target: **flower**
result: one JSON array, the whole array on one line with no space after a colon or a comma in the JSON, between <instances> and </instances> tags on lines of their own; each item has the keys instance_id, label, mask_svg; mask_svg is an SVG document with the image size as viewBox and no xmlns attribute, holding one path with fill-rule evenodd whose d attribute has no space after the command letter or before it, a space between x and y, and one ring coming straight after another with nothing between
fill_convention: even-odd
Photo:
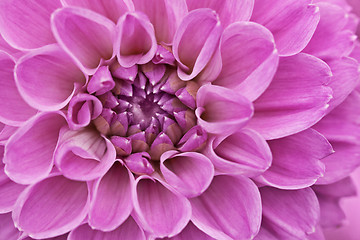
<instances>
[{"instance_id":1,"label":"flower","mask_svg":"<svg viewBox=\"0 0 360 240\"><path fill-rule=\"evenodd\" d=\"M64 239L308 239L322 238L323 217L328 211L323 204L329 196L339 198L350 194L329 195L327 189L339 186L359 163L356 157L358 122L351 117L357 100L356 88L359 78L355 31L358 18L333 1L289 0L200 1L196 0L119 0L115 1L85 0L5 0L0 3L0 110L0 120L4 125L0 135L0 148L3 152L1 180L0 222L8 239L41 239L58 237ZM338 159L348 155L345 167L339 166ZM339 120L339 114L345 114L345 118Z\"/></svg>"}]
</instances>

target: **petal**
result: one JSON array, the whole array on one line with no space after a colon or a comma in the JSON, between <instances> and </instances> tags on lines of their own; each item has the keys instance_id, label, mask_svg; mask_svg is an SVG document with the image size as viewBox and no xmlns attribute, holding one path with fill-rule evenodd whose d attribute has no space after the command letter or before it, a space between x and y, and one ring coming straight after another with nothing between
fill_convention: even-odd
<instances>
[{"instance_id":1,"label":"petal","mask_svg":"<svg viewBox=\"0 0 360 240\"><path fill-rule=\"evenodd\" d=\"M278 189L267 187L260 188L260 192L262 200L263 212L263 222L268 228L273 230L277 239L285 240L286 239L307 239L307 234L313 233L318 222L320 213L319 205L315 193L309 188L293 191L278 190Z\"/></svg>"},{"instance_id":2,"label":"petal","mask_svg":"<svg viewBox=\"0 0 360 240\"><path fill-rule=\"evenodd\" d=\"M58 110L66 106L78 88L84 84L86 80L85 77L68 56L58 45L49 45L37 50L33 51L21 58L17 63L15 69L15 80L20 93L27 103L28 103L33 107L43 111L51 111Z\"/></svg>"},{"instance_id":3,"label":"petal","mask_svg":"<svg viewBox=\"0 0 360 240\"><path fill-rule=\"evenodd\" d=\"M259 230L261 221L261 206L260 195L258 189L254 183L246 177L236 176L221 175L219 176L215 176L209 188L201 195L199 197L190 199L193 211L192 222L201 230L207 234L217 239L251 239L256 235Z\"/></svg>"},{"instance_id":4,"label":"petal","mask_svg":"<svg viewBox=\"0 0 360 240\"><path fill-rule=\"evenodd\" d=\"M59 142L54 154L54 160L56 165L65 177L75 180L84 181L92 180L103 176L110 168L115 161L116 153L114 146L108 139L102 136L95 130L83 128L85 129L74 131L65 129L60 133Z\"/></svg>"},{"instance_id":5,"label":"petal","mask_svg":"<svg viewBox=\"0 0 360 240\"><path fill-rule=\"evenodd\" d=\"M323 175L325 170L324 165L320 160L325 157L333 153L333 149L327 140L319 133L312 129L309 129L304 131L281 139L273 140L268 142L273 155L273 161L271 167L259 177L256 180L271 186L283 189L297 189L307 187L313 185L319 177Z\"/></svg>"},{"instance_id":6,"label":"petal","mask_svg":"<svg viewBox=\"0 0 360 240\"><path fill-rule=\"evenodd\" d=\"M4 214L0 214L0 236L4 239L17 239L19 238L21 234L18 229L14 226L14 223L12 219L11 213L8 213Z\"/></svg>"},{"instance_id":7,"label":"petal","mask_svg":"<svg viewBox=\"0 0 360 240\"><path fill-rule=\"evenodd\" d=\"M65 6L75 6L89 9L105 16L111 20L116 23L121 16L126 12L134 9L133 3L129 0L109 0L105 1L101 0L61 0L63 1Z\"/></svg>"},{"instance_id":8,"label":"petal","mask_svg":"<svg viewBox=\"0 0 360 240\"><path fill-rule=\"evenodd\" d=\"M50 16L53 11L61 6L60 0L31 0L27 1L17 0L5 0L0 2L0 24L1 34L8 43L13 47L22 50L28 50L37 48L56 42L51 31L50 24Z\"/></svg>"},{"instance_id":9,"label":"petal","mask_svg":"<svg viewBox=\"0 0 360 240\"><path fill-rule=\"evenodd\" d=\"M66 7L53 12L51 21L53 33L58 42L62 47L74 60L78 65L86 74L90 75L94 74L97 68L102 60L110 60L113 56L113 34L115 30L115 24L104 16L87 9L68 7Z\"/></svg>"},{"instance_id":10,"label":"petal","mask_svg":"<svg viewBox=\"0 0 360 240\"><path fill-rule=\"evenodd\" d=\"M18 50L10 46L6 41L1 35L0 33L0 51L3 51L7 53L17 59L19 57L25 53L23 52ZM1 34L1 30L0 32Z\"/></svg>"},{"instance_id":11,"label":"petal","mask_svg":"<svg viewBox=\"0 0 360 240\"><path fill-rule=\"evenodd\" d=\"M5 153L3 161L6 164L5 169L6 174L14 181L21 184L27 184L34 183L48 176L53 166L53 155L58 139L60 128L66 124L65 117L62 113L56 112L49 112L37 115L16 131L14 135L9 139L5 147Z\"/></svg>"},{"instance_id":12,"label":"petal","mask_svg":"<svg viewBox=\"0 0 360 240\"><path fill-rule=\"evenodd\" d=\"M222 31L222 28L219 20L215 12L208 9L199 9L191 12L184 18L175 34L173 44L173 52L175 59L179 62L178 73L179 77L183 80L191 80L202 71L210 60L213 54L217 48Z\"/></svg>"},{"instance_id":13,"label":"petal","mask_svg":"<svg viewBox=\"0 0 360 240\"><path fill-rule=\"evenodd\" d=\"M235 89L250 100L254 100L262 94L269 85L277 69L279 56L275 48L274 39L270 31L257 23L243 22L239 22L232 24L225 29L221 39L221 45L222 69L220 74L213 84Z\"/></svg>"},{"instance_id":14,"label":"petal","mask_svg":"<svg viewBox=\"0 0 360 240\"><path fill-rule=\"evenodd\" d=\"M279 67L275 76L270 85L263 95L254 102L255 112L254 116L247 126L257 131L267 139L274 139L290 135L301 131L310 127L322 118L326 112L329 105L328 104L331 98L332 90L327 85L331 76L331 71L327 64L312 56L302 53L295 56L283 58L280 59Z\"/></svg>"},{"instance_id":15,"label":"petal","mask_svg":"<svg viewBox=\"0 0 360 240\"><path fill-rule=\"evenodd\" d=\"M262 136L256 132L249 129L243 129L232 134L214 138L210 140L204 152L204 154L210 158L216 168L217 172L221 172L233 174L240 174L245 176L252 177L259 175L270 167L272 160L272 154L268 145Z\"/></svg>"},{"instance_id":16,"label":"petal","mask_svg":"<svg viewBox=\"0 0 360 240\"><path fill-rule=\"evenodd\" d=\"M240 21L248 21L250 18L253 10L254 4L254 0L244 0L240 1L236 0L226 0L222 1L212 0L186 0L189 10L189 11L200 8L210 8L216 11L220 18L221 22L223 26L227 26L232 23Z\"/></svg>"},{"instance_id":17,"label":"petal","mask_svg":"<svg viewBox=\"0 0 360 240\"><path fill-rule=\"evenodd\" d=\"M91 229L89 225L86 224L82 225L71 231L69 235L68 240L111 240L129 239L136 240L146 240L145 235L143 231L134 220L132 217L129 217L122 225L113 231L109 232L104 232Z\"/></svg>"},{"instance_id":18,"label":"petal","mask_svg":"<svg viewBox=\"0 0 360 240\"><path fill-rule=\"evenodd\" d=\"M214 168L210 160L205 156L199 153L195 152L179 153L176 151L168 151L162 155L160 160L161 162L160 168L162 173L164 177L167 182L184 196L189 198L198 196L206 190L210 184L213 178L214 174Z\"/></svg>"},{"instance_id":19,"label":"petal","mask_svg":"<svg viewBox=\"0 0 360 240\"><path fill-rule=\"evenodd\" d=\"M129 216L133 208L131 193L131 188L133 187L134 179L133 175L123 166L119 163L117 161L106 174L95 182L93 197L90 204L89 220L88 221L90 226L94 229L99 229L103 231L112 231L122 224Z\"/></svg>"},{"instance_id":20,"label":"petal","mask_svg":"<svg viewBox=\"0 0 360 240\"><path fill-rule=\"evenodd\" d=\"M212 240L216 240L200 230L190 221L186 227L177 235L171 238L171 240Z\"/></svg>"},{"instance_id":21,"label":"petal","mask_svg":"<svg viewBox=\"0 0 360 240\"><path fill-rule=\"evenodd\" d=\"M176 30L180 24L181 21L187 13L187 8L185 0L159 0L161 1L153 0L133 0L136 11L140 11L146 14L149 18L154 27L155 31L156 38L158 42L162 42L167 44L171 44Z\"/></svg>"},{"instance_id":22,"label":"petal","mask_svg":"<svg viewBox=\"0 0 360 240\"><path fill-rule=\"evenodd\" d=\"M198 124L208 132L216 134L225 134L235 132L244 126L250 119L253 114L253 107L250 101L235 91L226 88L208 84L209 85L203 85L198 91L196 97L197 108L195 113L198 120Z\"/></svg>"},{"instance_id":23,"label":"petal","mask_svg":"<svg viewBox=\"0 0 360 240\"><path fill-rule=\"evenodd\" d=\"M7 125L4 125L4 126L0 132L0 143L1 145L5 145L8 139L15 133L18 128L16 127L11 126Z\"/></svg>"},{"instance_id":24,"label":"petal","mask_svg":"<svg viewBox=\"0 0 360 240\"><path fill-rule=\"evenodd\" d=\"M191 205L185 197L174 191L169 189L168 185L158 180L153 179L144 175L136 179L136 186L134 189L133 194L134 208L139 219L141 227L158 237L173 236L179 233L187 224L191 215Z\"/></svg>"},{"instance_id":25,"label":"petal","mask_svg":"<svg viewBox=\"0 0 360 240\"><path fill-rule=\"evenodd\" d=\"M47 238L57 236L65 233L71 230L76 226L80 225L87 213L89 204L88 189L87 184L83 182L72 181L60 175L53 175L31 186L24 191L17 200L13 214L13 218L16 225L17 226L32 237L37 238Z\"/></svg>"},{"instance_id":26,"label":"petal","mask_svg":"<svg viewBox=\"0 0 360 240\"><path fill-rule=\"evenodd\" d=\"M1 67L0 74L0 121L6 124L16 126L20 125L31 117L36 114L37 111L28 105L23 99L20 95L15 83L13 70L14 72L15 63L13 59L6 53L0 50L0 63Z\"/></svg>"},{"instance_id":27,"label":"petal","mask_svg":"<svg viewBox=\"0 0 360 240\"><path fill-rule=\"evenodd\" d=\"M270 2L266 0L256 0L253 13L252 20L261 24L267 28L273 33L277 47L281 56L287 56L294 55L300 52L304 49L311 39L319 22L320 18L319 8L314 5L311 5L312 0L275 0Z\"/></svg>"}]
</instances>

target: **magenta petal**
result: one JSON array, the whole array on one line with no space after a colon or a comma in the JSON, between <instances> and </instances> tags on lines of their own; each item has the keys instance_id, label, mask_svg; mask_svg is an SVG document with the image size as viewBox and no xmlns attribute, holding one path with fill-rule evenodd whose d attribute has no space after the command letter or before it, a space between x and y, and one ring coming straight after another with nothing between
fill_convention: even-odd
<instances>
[{"instance_id":1,"label":"magenta petal","mask_svg":"<svg viewBox=\"0 0 360 240\"><path fill-rule=\"evenodd\" d=\"M273 231L277 239L285 240L286 239L307 239L307 235L313 233L318 222L320 213L319 204L315 195L311 188L307 188L299 190L290 191L280 190L273 188L266 187L260 188L260 192L262 200L263 212L263 224Z\"/></svg>"},{"instance_id":2,"label":"magenta petal","mask_svg":"<svg viewBox=\"0 0 360 240\"><path fill-rule=\"evenodd\" d=\"M270 31L259 24L244 22L239 22L231 25L225 29L221 39L221 47L222 69L220 74L213 83L214 84L238 90L243 95L252 101L261 95L269 85L276 71L278 64L278 53L275 47L274 39Z\"/></svg>"},{"instance_id":3,"label":"magenta petal","mask_svg":"<svg viewBox=\"0 0 360 240\"><path fill-rule=\"evenodd\" d=\"M90 75L94 74L102 59L103 60L109 60L113 55L113 41L115 28L115 24L105 17L90 10L79 8L66 7L55 11L52 15L52 28L54 35L61 46L74 60L85 73Z\"/></svg>"},{"instance_id":4,"label":"magenta petal","mask_svg":"<svg viewBox=\"0 0 360 240\"><path fill-rule=\"evenodd\" d=\"M186 227L177 235L169 239L174 240L216 240L203 232L203 231L200 230L190 221ZM168 240L168 238L164 238L167 240Z\"/></svg>"},{"instance_id":5,"label":"magenta petal","mask_svg":"<svg viewBox=\"0 0 360 240\"><path fill-rule=\"evenodd\" d=\"M166 181L173 187L183 195L188 198L195 197L199 195L205 191L208 187L213 178L214 174L214 168L210 160L205 156L199 153L195 152L178 153L177 151L168 151L162 155L160 159L161 163L160 168L163 175ZM197 170L201 169L201 171Z\"/></svg>"},{"instance_id":6,"label":"magenta petal","mask_svg":"<svg viewBox=\"0 0 360 240\"><path fill-rule=\"evenodd\" d=\"M50 16L53 11L61 6L60 0L41 0L41 3L37 0L30 0L26 1L18 0L3 0L0 4L0 31L5 40L12 46L18 49L27 50L38 48L55 42L50 26Z\"/></svg>"},{"instance_id":7,"label":"magenta petal","mask_svg":"<svg viewBox=\"0 0 360 240\"><path fill-rule=\"evenodd\" d=\"M108 66L101 66L97 71L90 79L90 80L87 86L87 91L91 94L95 93L97 95L101 95L106 93L111 90L115 87L115 83L112 76Z\"/></svg>"},{"instance_id":8,"label":"magenta petal","mask_svg":"<svg viewBox=\"0 0 360 240\"><path fill-rule=\"evenodd\" d=\"M71 230L76 226L81 224L85 217L88 211L89 199L87 183L82 182L72 181L60 175L53 175L31 186L24 191L17 200L13 214L13 218L16 225L22 230L27 233L32 237L39 239L57 236L65 233Z\"/></svg>"},{"instance_id":9,"label":"magenta petal","mask_svg":"<svg viewBox=\"0 0 360 240\"><path fill-rule=\"evenodd\" d=\"M295 189L307 187L313 185L319 177L323 176L325 169L321 159L333 153L333 150L327 139L313 129L309 129L304 131L281 139L273 140L268 142L273 155L273 161L271 167L266 172L256 179L257 180L268 185L283 189Z\"/></svg>"},{"instance_id":10,"label":"magenta petal","mask_svg":"<svg viewBox=\"0 0 360 240\"><path fill-rule=\"evenodd\" d=\"M6 174L14 181L23 184L27 184L34 183L47 176L50 172L53 166L53 155L58 139L60 128L66 124L65 117L62 113L54 112L50 112L37 115L16 131L8 141L5 147L4 163L6 164L5 169Z\"/></svg>"},{"instance_id":11,"label":"magenta petal","mask_svg":"<svg viewBox=\"0 0 360 240\"><path fill-rule=\"evenodd\" d=\"M190 199L192 207L192 221L200 230L217 239L251 239L256 235L259 230L261 221L261 206L260 195L258 189L254 183L246 177L238 176L233 176L221 175L219 176L215 176L209 188L201 195L199 197Z\"/></svg>"},{"instance_id":12,"label":"magenta petal","mask_svg":"<svg viewBox=\"0 0 360 240\"><path fill-rule=\"evenodd\" d=\"M275 76L270 85L262 96L254 102L255 110L254 116L250 121L248 127L257 131L267 139L276 139L296 133L308 128L320 120L325 114L329 106L329 102L332 96L332 90L327 85L331 77L331 72L329 66L321 60L310 55L300 53L300 54L290 57L285 57L280 59L279 67Z\"/></svg>"},{"instance_id":13,"label":"magenta petal","mask_svg":"<svg viewBox=\"0 0 360 240\"><path fill-rule=\"evenodd\" d=\"M120 16L121 16L126 12L134 9L133 3L129 0L105 0L107 1L99 0L62 0L64 3L64 5L81 7L89 9L105 16L111 20L116 23L118 20Z\"/></svg>"},{"instance_id":14,"label":"magenta petal","mask_svg":"<svg viewBox=\"0 0 360 240\"><path fill-rule=\"evenodd\" d=\"M253 114L253 107L250 101L235 91L226 88L208 84L209 85L204 85L198 90L196 98L197 109L196 109L195 113L198 120L198 124L209 133L220 134L225 134L235 132L244 126L250 119Z\"/></svg>"},{"instance_id":15,"label":"magenta petal","mask_svg":"<svg viewBox=\"0 0 360 240\"><path fill-rule=\"evenodd\" d=\"M103 231L112 231L122 224L129 216L133 208L131 195L131 191L134 182L134 178L130 171L120 164L117 161L104 176L96 181L94 187L93 197L91 200L88 224L94 229L99 229Z\"/></svg>"},{"instance_id":16,"label":"magenta petal","mask_svg":"<svg viewBox=\"0 0 360 240\"><path fill-rule=\"evenodd\" d=\"M20 237L21 233L17 228L15 228L11 213L8 213L4 214L0 214L0 235L4 240L17 239Z\"/></svg>"},{"instance_id":17,"label":"magenta petal","mask_svg":"<svg viewBox=\"0 0 360 240\"><path fill-rule=\"evenodd\" d=\"M187 224L191 215L191 207L189 202L186 198L175 191L171 190L167 184L144 175L136 179L136 186L134 189L133 194L134 208L138 217L141 226L147 231L151 232L153 235L158 237L173 236L179 233Z\"/></svg>"},{"instance_id":18,"label":"magenta petal","mask_svg":"<svg viewBox=\"0 0 360 240\"><path fill-rule=\"evenodd\" d=\"M23 55L25 53L23 52L12 47L11 47L1 35L1 30L0 33L0 51L4 51L10 55L17 59Z\"/></svg>"},{"instance_id":19,"label":"magenta petal","mask_svg":"<svg viewBox=\"0 0 360 240\"><path fill-rule=\"evenodd\" d=\"M259 175L270 167L272 160L272 154L268 145L262 136L256 132L249 129L243 129L229 135L224 135L220 137L212 138L209 142L204 151L204 153L213 163L217 171L232 174L239 174L251 177Z\"/></svg>"},{"instance_id":20,"label":"magenta petal","mask_svg":"<svg viewBox=\"0 0 360 240\"><path fill-rule=\"evenodd\" d=\"M227 26L232 23L240 21L246 21L250 19L253 9L255 0L225 0L221 1L213 0L186 0L189 10L189 11L200 8L209 8L215 10L219 16L223 26Z\"/></svg>"},{"instance_id":21,"label":"magenta petal","mask_svg":"<svg viewBox=\"0 0 360 240\"><path fill-rule=\"evenodd\" d=\"M150 61L154 56L157 50L157 41L156 43L154 28L147 18L147 16L140 12L135 12L133 13L127 13L120 18L117 24L117 35L114 46L118 61L122 67L128 68L132 67L136 64L144 64Z\"/></svg>"},{"instance_id":22,"label":"magenta petal","mask_svg":"<svg viewBox=\"0 0 360 240\"><path fill-rule=\"evenodd\" d=\"M186 81L192 79L196 76L203 70L210 60L213 54L217 49L222 30L219 20L215 12L208 9L199 9L191 12L184 18L175 34L173 44L173 52L175 59L179 62L180 66L178 68L178 74L181 79Z\"/></svg>"},{"instance_id":23,"label":"magenta petal","mask_svg":"<svg viewBox=\"0 0 360 240\"><path fill-rule=\"evenodd\" d=\"M71 59L59 46L54 44L55 45L49 45L37 50L31 52L23 57L17 62L15 70L15 80L22 97L33 107L43 111L51 111L58 110L66 106L78 88L84 84L86 80L84 75L76 66Z\"/></svg>"},{"instance_id":24,"label":"magenta petal","mask_svg":"<svg viewBox=\"0 0 360 240\"><path fill-rule=\"evenodd\" d=\"M319 8L314 5L311 5L312 1L310 0L275 0L271 1L263 0L256 0L252 20L263 25L273 33L277 47L281 56L287 56L294 55L300 52L304 49L311 39L319 22L320 18Z\"/></svg>"},{"instance_id":25,"label":"magenta petal","mask_svg":"<svg viewBox=\"0 0 360 240\"><path fill-rule=\"evenodd\" d=\"M71 231L69 235L68 240L85 240L83 239L90 240L129 240L146 240L145 235L142 229L138 225L132 217L130 216L126 221L113 231L109 232L104 232L91 229L89 225L85 224L78 227Z\"/></svg>"},{"instance_id":26,"label":"magenta petal","mask_svg":"<svg viewBox=\"0 0 360 240\"><path fill-rule=\"evenodd\" d=\"M184 16L185 16L187 12L187 8L185 0L133 0L136 11L140 11L146 14L149 18L154 27L155 31L156 38L158 42L162 42L167 44L171 44L173 39L174 34Z\"/></svg>"},{"instance_id":27,"label":"magenta petal","mask_svg":"<svg viewBox=\"0 0 360 240\"><path fill-rule=\"evenodd\" d=\"M1 67L0 74L0 121L6 124L16 126L20 125L31 117L36 114L37 111L28 105L23 99L20 95L15 83L13 70L14 72L15 63L13 59L7 53L0 51L0 63Z\"/></svg>"},{"instance_id":28,"label":"magenta petal","mask_svg":"<svg viewBox=\"0 0 360 240\"><path fill-rule=\"evenodd\" d=\"M75 180L84 181L92 180L103 176L108 171L116 159L116 152L114 146L107 138L100 136L98 132L90 129L84 129L76 131L71 131L64 128L60 135L59 142L54 155L55 164L65 177Z\"/></svg>"}]
</instances>

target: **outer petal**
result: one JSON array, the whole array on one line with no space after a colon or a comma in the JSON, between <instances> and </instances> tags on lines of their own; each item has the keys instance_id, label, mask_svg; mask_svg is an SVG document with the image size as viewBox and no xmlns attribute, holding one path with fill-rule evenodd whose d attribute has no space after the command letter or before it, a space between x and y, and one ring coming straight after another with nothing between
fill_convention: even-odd
<instances>
[{"instance_id":1,"label":"outer petal","mask_svg":"<svg viewBox=\"0 0 360 240\"><path fill-rule=\"evenodd\" d=\"M20 233L18 229L15 228L11 215L11 213L7 213L5 214L0 214L0 235L4 240L11 239L17 239L19 238L21 233Z\"/></svg>"},{"instance_id":2,"label":"outer petal","mask_svg":"<svg viewBox=\"0 0 360 240\"><path fill-rule=\"evenodd\" d=\"M163 175L166 181L173 187L182 194L188 198L197 196L206 190L210 183L213 178L214 172L214 168L211 162L208 158L201 154L196 152L191 152L179 153L176 151L168 151L162 155L160 159L161 163L160 168Z\"/></svg>"},{"instance_id":3,"label":"outer petal","mask_svg":"<svg viewBox=\"0 0 360 240\"><path fill-rule=\"evenodd\" d=\"M14 71L15 63L13 59L6 53L0 50L0 63L1 67L0 72L0 121L5 123L9 125L20 125L34 115L37 111L28 105L22 98L19 93L14 80L14 76L13 71Z\"/></svg>"},{"instance_id":4,"label":"outer petal","mask_svg":"<svg viewBox=\"0 0 360 240\"><path fill-rule=\"evenodd\" d=\"M266 172L256 179L261 182L278 188L287 189L295 189L307 187L313 185L319 177L323 175L325 170L323 163L319 160L333 153L333 149L327 140L320 134L314 130L309 129L302 132L280 139L269 141L269 145L273 155L273 161L271 167Z\"/></svg>"},{"instance_id":5,"label":"outer petal","mask_svg":"<svg viewBox=\"0 0 360 240\"><path fill-rule=\"evenodd\" d=\"M212 0L186 0L189 10L190 11L199 8L210 8L216 11L220 18L222 25L226 26L232 23L240 21L246 21L250 19L253 10L254 4L254 0L244 0L240 1L236 0L226 0L222 1Z\"/></svg>"},{"instance_id":6,"label":"outer petal","mask_svg":"<svg viewBox=\"0 0 360 240\"><path fill-rule=\"evenodd\" d=\"M309 4L313 1L309 0L275 0L271 1L263 0L256 0L252 17L252 20L263 25L271 31L274 35L277 47L281 56L287 56L294 55L300 52L304 49L311 39L320 20L320 15L318 7Z\"/></svg>"},{"instance_id":7,"label":"outer petal","mask_svg":"<svg viewBox=\"0 0 360 240\"><path fill-rule=\"evenodd\" d=\"M331 76L331 72L327 64L312 56L305 54L298 54L296 56L281 58L278 70L272 82L263 95L254 102L255 112L254 116L249 123L248 127L257 131L267 139L274 139L290 135L301 131L310 127L322 118L326 112L331 97L332 91L327 85Z\"/></svg>"},{"instance_id":8,"label":"outer petal","mask_svg":"<svg viewBox=\"0 0 360 240\"><path fill-rule=\"evenodd\" d=\"M37 115L16 131L8 141L5 147L4 163L6 164L5 169L6 174L14 181L23 184L27 184L34 183L48 176L53 166L53 155L58 138L60 129L62 127L66 124L65 117L63 114L56 112L50 112Z\"/></svg>"},{"instance_id":9,"label":"outer petal","mask_svg":"<svg viewBox=\"0 0 360 240\"><path fill-rule=\"evenodd\" d=\"M75 226L80 225L86 216L89 203L88 190L86 183L74 181L68 179L60 175L54 175L31 186L24 191L17 200L13 214L14 221L17 226L32 237L37 238L47 238L57 236L65 233L73 229Z\"/></svg>"},{"instance_id":10,"label":"outer petal","mask_svg":"<svg viewBox=\"0 0 360 240\"><path fill-rule=\"evenodd\" d=\"M100 136L98 132L91 129L84 129L80 131L71 131L64 128L60 135L59 142L54 155L55 164L62 173L68 178L81 181L89 181L103 176L110 168L115 161L116 153L114 146L107 138Z\"/></svg>"},{"instance_id":11,"label":"outer petal","mask_svg":"<svg viewBox=\"0 0 360 240\"><path fill-rule=\"evenodd\" d=\"M263 224L267 229L271 229L276 237L276 239L282 240L293 239L307 239L307 234L313 233L318 222L320 213L319 205L316 196L313 191L309 188L293 191L288 191L280 190L273 188L266 187L260 188L263 210Z\"/></svg>"},{"instance_id":12,"label":"outer petal","mask_svg":"<svg viewBox=\"0 0 360 240\"><path fill-rule=\"evenodd\" d=\"M262 94L269 85L277 69L279 56L275 47L274 39L270 31L259 24L247 22L239 22L231 25L225 29L221 39L221 45L222 69L220 74L213 84L235 89L250 100L253 101Z\"/></svg>"},{"instance_id":13,"label":"outer petal","mask_svg":"<svg viewBox=\"0 0 360 240\"><path fill-rule=\"evenodd\" d=\"M110 60L113 56L113 41L115 28L115 24L113 22L101 15L89 10L80 8L66 7L53 12L51 21L53 34L64 50L71 56L78 65L86 74L90 75L94 74L97 68L102 60Z\"/></svg>"},{"instance_id":14,"label":"outer petal","mask_svg":"<svg viewBox=\"0 0 360 240\"><path fill-rule=\"evenodd\" d=\"M85 77L72 61L70 57L57 45L49 45L37 50L33 51L23 57L17 62L15 70L15 81L21 95L31 106L42 111L52 111L60 109L67 105L70 100L79 87L84 84L86 80Z\"/></svg>"},{"instance_id":15,"label":"outer petal","mask_svg":"<svg viewBox=\"0 0 360 240\"><path fill-rule=\"evenodd\" d=\"M197 109L196 109L195 113L198 120L198 124L209 133L220 134L226 134L234 132L241 128L249 121L253 114L253 107L250 101L235 91L226 88L208 84L209 85L204 85L198 90L196 98Z\"/></svg>"},{"instance_id":16,"label":"outer petal","mask_svg":"<svg viewBox=\"0 0 360 240\"><path fill-rule=\"evenodd\" d=\"M175 59L179 62L178 73L179 77L183 80L191 80L203 70L210 60L218 46L220 37L222 32L222 28L219 20L215 12L214 12L209 9L200 9L192 11L183 20L175 34L173 44L173 52Z\"/></svg>"},{"instance_id":17,"label":"outer petal","mask_svg":"<svg viewBox=\"0 0 360 240\"><path fill-rule=\"evenodd\" d=\"M80 226L72 231L69 235L68 240L85 240L83 239L90 240L118 240L122 239L127 240L127 239L138 240L146 240L145 235L143 231L134 220L131 215L122 225L113 231L109 232L104 232L91 229L89 225L85 224Z\"/></svg>"},{"instance_id":18,"label":"outer petal","mask_svg":"<svg viewBox=\"0 0 360 240\"><path fill-rule=\"evenodd\" d=\"M164 238L164 240L206 240L216 240L200 230L190 221L186 227L177 235L171 238Z\"/></svg>"},{"instance_id":19,"label":"outer petal","mask_svg":"<svg viewBox=\"0 0 360 240\"><path fill-rule=\"evenodd\" d=\"M101 178L95 181L94 191L90 206L89 219L88 221L90 226L94 229L100 229L103 231L110 231L115 229L122 224L129 216L133 208L131 192L134 182L134 178L130 171L129 171L119 163L117 161L108 172Z\"/></svg>"},{"instance_id":20,"label":"outer petal","mask_svg":"<svg viewBox=\"0 0 360 240\"><path fill-rule=\"evenodd\" d=\"M3 51L4 51L9 54L15 58L17 58L21 56L21 55L25 53L23 52L18 50L10 46L6 41L1 35L0 33L0 50ZM1 30L0 32L1 34Z\"/></svg>"},{"instance_id":21,"label":"outer petal","mask_svg":"<svg viewBox=\"0 0 360 240\"><path fill-rule=\"evenodd\" d=\"M154 26L156 38L158 42L162 42L167 44L171 44L175 33L181 21L187 13L187 8L185 0L159 0L161 1L153 0L133 0L134 5L136 10L145 13L149 18L151 22Z\"/></svg>"},{"instance_id":22,"label":"outer petal","mask_svg":"<svg viewBox=\"0 0 360 240\"><path fill-rule=\"evenodd\" d=\"M156 180L144 175L136 179L136 186L133 192L134 208L139 219L142 227L153 234L153 235L158 237L173 236L177 234L185 227L189 220L191 215L191 208L190 204L186 198L175 191L169 189L168 185L157 180Z\"/></svg>"},{"instance_id":23,"label":"outer petal","mask_svg":"<svg viewBox=\"0 0 360 240\"><path fill-rule=\"evenodd\" d=\"M61 6L60 0L30 0L26 1L18 0L3 0L0 4L0 31L5 40L13 47L23 50L28 50L41 47L48 44L54 43L55 41L50 28L50 16L53 11Z\"/></svg>"},{"instance_id":24,"label":"outer petal","mask_svg":"<svg viewBox=\"0 0 360 240\"><path fill-rule=\"evenodd\" d=\"M65 4L64 5L72 6L76 6L89 9L105 16L111 20L116 23L121 16L126 12L130 10L134 10L134 8L133 3L129 0L105 0L107 1L101 0L63 0L61 1Z\"/></svg>"},{"instance_id":25,"label":"outer petal","mask_svg":"<svg viewBox=\"0 0 360 240\"><path fill-rule=\"evenodd\" d=\"M215 177L209 188L201 195L199 197L190 199L193 211L192 221L200 230L217 239L252 239L257 233L259 231L261 219L261 203L258 189L252 181L242 176L231 176L221 175Z\"/></svg>"}]
</instances>

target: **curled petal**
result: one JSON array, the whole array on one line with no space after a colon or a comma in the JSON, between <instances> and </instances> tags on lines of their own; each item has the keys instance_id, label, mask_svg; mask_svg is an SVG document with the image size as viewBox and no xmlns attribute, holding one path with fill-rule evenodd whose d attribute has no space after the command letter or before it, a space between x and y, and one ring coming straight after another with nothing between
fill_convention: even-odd
<instances>
[{"instance_id":1,"label":"curled petal","mask_svg":"<svg viewBox=\"0 0 360 240\"><path fill-rule=\"evenodd\" d=\"M31 106L42 111L51 111L58 110L66 106L79 87L85 84L86 79L82 72L76 66L71 59L59 46L54 44L55 45L49 45L29 53L23 57L17 62L15 70L15 81L21 95Z\"/></svg>"},{"instance_id":2,"label":"curled petal","mask_svg":"<svg viewBox=\"0 0 360 240\"><path fill-rule=\"evenodd\" d=\"M178 144L178 149L183 152L189 152L196 151L201 149L206 145L207 139L207 134L205 130L201 127L199 126L195 126L188 131L184 134L184 135L180 140Z\"/></svg>"},{"instance_id":3,"label":"curled petal","mask_svg":"<svg viewBox=\"0 0 360 240\"><path fill-rule=\"evenodd\" d=\"M150 151L151 159L154 160L159 160L161 155L165 152L169 150L171 150L175 148L174 145L168 135L164 133L160 133L155 139L151 146Z\"/></svg>"},{"instance_id":4,"label":"curled petal","mask_svg":"<svg viewBox=\"0 0 360 240\"><path fill-rule=\"evenodd\" d=\"M220 134L225 134L237 131L245 125L250 119L253 114L253 106L249 100L233 90L209 84L208 85L204 85L198 90L196 98L197 109L196 109L195 113L198 120L198 124L209 133Z\"/></svg>"},{"instance_id":5,"label":"curled petal","mask_svg":"<svg viewBox=\"0 0 360 240\"><path fill-rule=\"evenodd\" d=\"M91 77L87 87L88 92L91 94L95 93L97 95L101 95L107 92L112 90L115 86L115 83L113 79L110 71L108 67L107 66L103 66L98 69L96 73Z\"/></svg>"},{"instance_id":6,"label":"curled petal","mask_svg":"<svg viewBox=\"0 0 360 240\"><path fill-rule=\"evenodd\" d=\"M142 152L138 153L134 153L124 159L124 161L128 169L135 173L139 175L145 174L150 175L154 172L154 169L150 163L150 159L151 159L150 155L146 152Z\"/></svg>"},{"instance_id":7,"label":"curled petal","mask_svg":"<svg viewBox=\"0 0 360 240\"><path fill-rule=\"evenodd\" d=\"M113 56L113 33L115 30L115 24L104 16L89 10L81 8L66 7L56 10L52 15L51 23L54 35L58 42L62 47L74 60L78 65L86 74L90 75L94 74L99 65L102 60L110 60Z\"/></svg>"}]
</instances>

